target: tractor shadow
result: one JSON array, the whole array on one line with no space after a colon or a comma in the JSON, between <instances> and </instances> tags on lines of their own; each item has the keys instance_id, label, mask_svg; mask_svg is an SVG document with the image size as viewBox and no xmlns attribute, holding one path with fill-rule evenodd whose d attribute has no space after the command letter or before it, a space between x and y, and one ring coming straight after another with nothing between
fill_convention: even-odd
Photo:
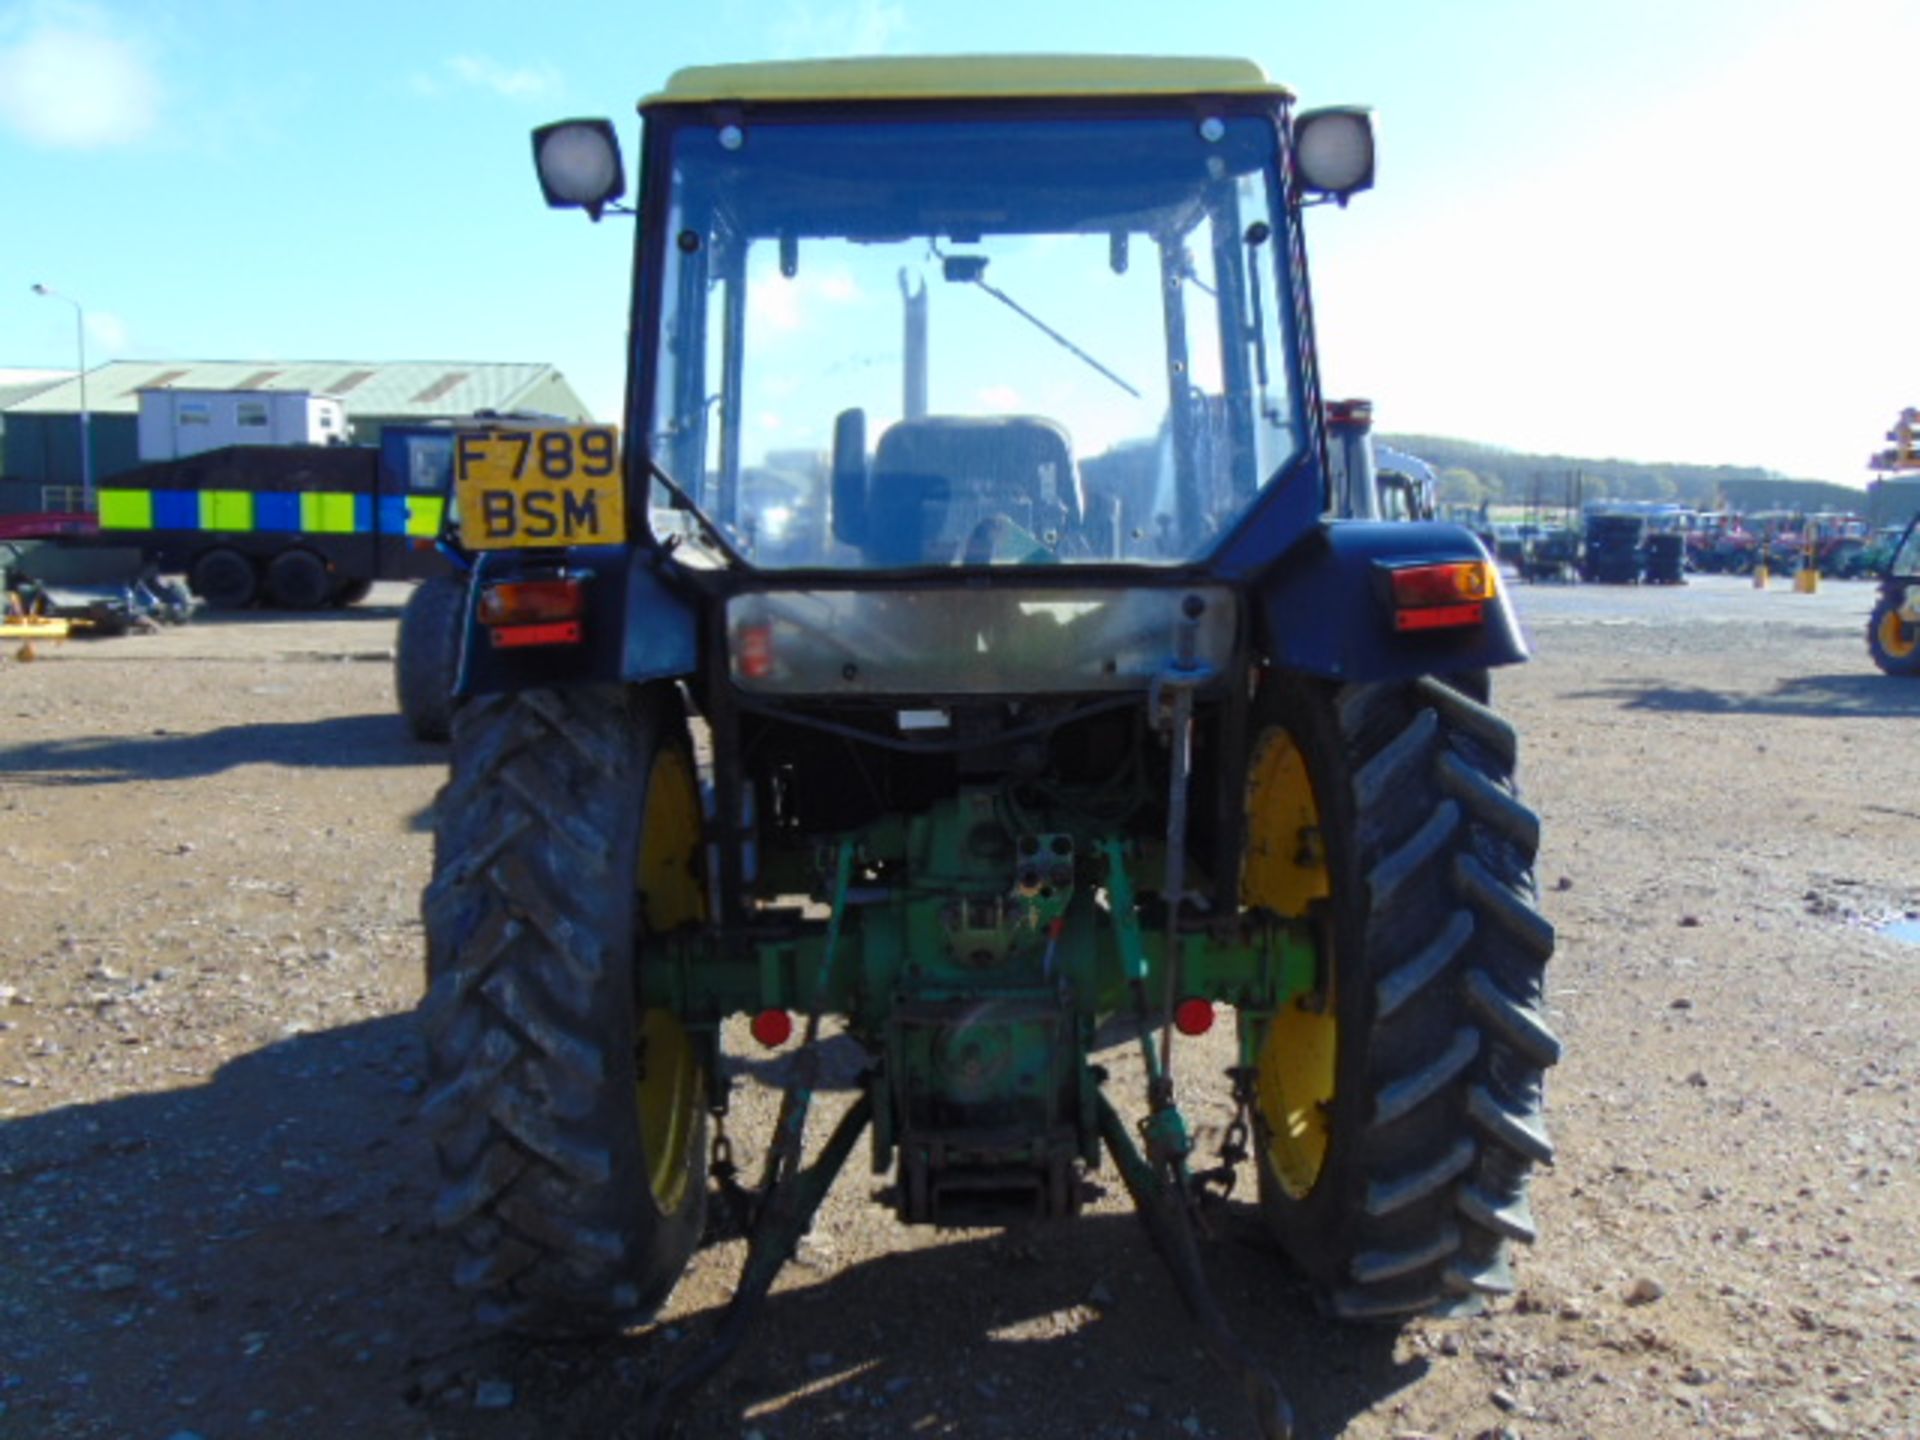
<instances>
[{"instance_id":1,"label":"tractor shadow","mask_svg":"<svg viewBox=\"0 0 1920 1440\"><path fill-rule=\"evenodd\" d=\"M909 1435L1110 1437L1178 1433L1231 1437L1255 1433L1236 1381L1212 1361L1137 1217L1109 1211L1070 1222L936 1236L901 1230L913 1248L839 1265L804 1242L782 1289L768 1300L734 1359L692 1396L678 1417L676 1436L761 1433L768 1437ZM1306 1288L1252 1233L1251 1218L1236 1215L1203 1249L1219 1302L1233 1331L1267 1364L1293 1403L1300 1436L1332 1435L1425 1376L1427 1363L1398 1356L1392 1332L1333 1326L1317 1313ZM700 1351L723 1311L719 1306L675 1318L600 1358L655 1385ZM631 1394L571 1416L586 1432L640 1438ZM739 1245L724 1255L708 1251L702 1263L738 1267Z\"/></svg>"},{"instance_id":2,"label":"tractor shadow","mask_svg":"<svg viewBox=\"0 0 1920 1440\"><path fill-rule=\"evenodd\" d=\"M875 1259L773 1297L757 1336L683 1416L683 1433L702 1434L759 1423L773 1433L1119 1436L1171 1430L1226 1436L1250 1434L1253 1425L1235 1384L1202 1350L1198 1335L1138 1220L1130 1214L1102 1214L1058 1228L1013 1230ZM1278 1259L1240 1236L1207 1245L1209 1271L1230 1326L1264 1360L1292 1400L1302 1435L1340 1434L1350 1419L1415 1382L1426 1367L1397 1359L1386 1333L1331 1329ZM856 1328L834 1323L848 1314L867 1318Z\"/></svg>"},{"instance_id":3,"label":"tractor shadow","mask_svg":"<svg viewBox=\"0 0 1920 1440\"><path fill-rule=\"evenodd\" d=\"M307 769L355 769L445 764L446 747L414 740L397 713L344 716L295 722L258 722L189 733L158 727L145 735L89 736L0 745L0 768L12 782L53 786L111 784L206 777L255 763Z\"/></svg>"},{"instance_id":4,"label":"tractor shadow","mask_svg":"<svg viewBox=\"0 0 1920 1440\"><path fill-rule=\"evenodd\" d=\"M1920 716L1920 685L1869 671L1798 676L1779 681L1772 689L1758 692L1718 690L1682 685L1624 683L1608 687L1566 692L1561 698L1572 701L1593 700L1618 703L1625 710L1643 712L1821 718L1902 718Z\"/></svg>"},{"instance_id":5,"label":"tractor shadow","mask_svg":"<svg viewBox=\"0 0 1920 1440\"><path fill-rule=\"evenodd\" d=\"M0 1280L0 1411L23 1434L150 1433L156 1413L195 1433L340 1434L494 1440L530 1434L634 1437L645 1387L676 1370L710 1335L724 1302L669 1311L650 1328L597 1344L538 1342L476 1330L469 1299L450 1285L457 1247L432 1226L432 1162L418 1111L422 1054L412 1015L398 1014L284 1039L228 1061L203 1082L9 1118L0 1155L0 1239L14 1258ZM677 1436L760 1433L770 1440L815 1436L1239 1436L1250 1430L1235 1384L1209 1360L1142 1226L1131 1213L1103 1210L1060 1225L948 1232L902 1229L878 1203L850 1194L866 1211L847 1229L844 1208L805 1241L732 1361L689 1399ZM1332 1326L1239 1210L1202 1247L1226 1320L1292 1397L1304 1436L1333 1434L1421 1379L1428 1363L1397 1351L1392 1332ZM698 1252L683 1291L727 1295L745 1247L735 1240ZM876 1190L857 1155L835 1189ZM1118 1193L1110 1166L1096 1178Z\"/></svg>"}]
</instances>

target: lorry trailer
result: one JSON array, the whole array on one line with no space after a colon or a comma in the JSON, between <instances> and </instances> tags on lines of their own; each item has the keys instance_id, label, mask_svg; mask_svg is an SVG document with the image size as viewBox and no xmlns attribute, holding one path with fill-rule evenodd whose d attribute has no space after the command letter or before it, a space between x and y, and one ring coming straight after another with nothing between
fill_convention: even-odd
<instances>
[{"instance_id":1,"label":"lorry trailer","mask_svg":"<svg viewBox=\"0 0 1920 1440\"><path fill-rule=\"evenodd\" d=\"M193 591L215 608L240 609L262 600L281 608L301 610L356 603L378 579L425 579L448 569L435 546L444 510L454 432L441 426L388 426L378 446L231 446L140 466L108 478L97 491L98 521L95 537L67 536L62 543L138 546L154 570L186 576Z\"/></svg>"}]
</instances>

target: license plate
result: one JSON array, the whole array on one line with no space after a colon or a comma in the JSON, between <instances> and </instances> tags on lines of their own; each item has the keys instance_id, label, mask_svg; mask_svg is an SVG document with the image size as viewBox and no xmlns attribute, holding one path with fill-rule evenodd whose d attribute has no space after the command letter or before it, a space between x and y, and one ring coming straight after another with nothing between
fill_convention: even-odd
<instances>
[{"instance_id":1,"label":"license plate","mask_svg":"<svg viewBox=\"0 0 1920 1440\"><path fill-rule=\"evenodd\" d=\"M488 550L624 543L626 532L617 429L611 426L575 426L562 428L460 432L454 447L454 475L462 542L471 549Z\"/></svg>"}]
</instances>

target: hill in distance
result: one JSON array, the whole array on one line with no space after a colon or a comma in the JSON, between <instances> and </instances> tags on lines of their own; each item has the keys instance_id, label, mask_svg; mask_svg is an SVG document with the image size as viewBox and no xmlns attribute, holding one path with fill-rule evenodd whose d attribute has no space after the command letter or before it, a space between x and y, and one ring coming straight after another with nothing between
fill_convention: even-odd
<instances>
[{"instance_id":1,"label":"hill in distance","mask_svg":"<svg viewBox=\"0 0 1920 1440\"><path fill-rule=\"evenodd\" d=\"M1630 461L1523 452L1442 436L1382 433L1379 442L1424 459L1437 472L1442 502L1562 509L1599 499L1670 502L1697 509L1743 509L1863 510L1867 505L1866 490L1822 481L1798 480L1761 467Z\"/></svg>"}]
</instances>

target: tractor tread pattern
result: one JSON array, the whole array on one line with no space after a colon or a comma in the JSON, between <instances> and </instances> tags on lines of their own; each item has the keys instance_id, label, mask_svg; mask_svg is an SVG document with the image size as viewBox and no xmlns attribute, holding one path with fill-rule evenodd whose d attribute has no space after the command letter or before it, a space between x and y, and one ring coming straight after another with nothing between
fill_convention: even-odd
<instances>
[{"instance_id":1,"label":"tractor tread pattern","mask_svg":"<svg viewBox=\"0 0 1920 1440\"><path fill-rule=\"evenodd\" d=\"M1396 1252L1380 1251L1365 1252L1355 1255L1349 1265L1350 1274L1357 1283L1367 1285L1398 1278L1431 1267L1437 1262L1448 1259L1459 1249L1460 1238L1456 1228L1444 1224L1414 1248Z\"/></svg>"},{"instance_id":2,"label":"tractor tread pattern","mask_svg":"<svg viewBox=\"0 0 1920 1440\"><path fill-rule=\"evenodd\" d=\"M1523 1055L1537 1068L1546 1069L1559 1062L1562 1051L1560 1042L1532 1007L1512 999L1502 991L1497 981L1486 971L1476 970L1469 973L1466 982L1468 1002L1474 1014L1504 1042Z\"/></svg>"},{"instance_id":3,"label":"tractor tread pattern","mask_svg":"<svg viewBox=\"0 0 1920 1440\"><path fill-rule=\"evenodd\" d=\"M453 713L454 762L436 805L436 874L423 896L430 987L420 1013L428 1051L429 1081L421 1112L434 1137L441 1178L431 1218L461 1242L454 1283L480 1294L487 1319L543 1332L609 1333L644 1317L665 1298L699 1235L705 1186L695 1174L679 1212L663 1216L652 1202L631 1108L632 1030L624 1018L633 1003L628 961L608 939L627 932L620 908L634 903L615 871L629 845L637 765L662 733L666 702L610 689L476 697ZM704 1163L704 1140L694 1136L689 1163Z\"/></svg>"},{"instance_id":4,"label":"tractor tread pattern","mask_svg":"<svg viewBox=\"0 0 1920 1440\"><path fill-rule=\"evenodd\" d=\"M1533 1166L1552 1163L1553 1149L1541 1113L1545 1071L1560 1058L1560 1044L1545 1021L1545 966L1554 949L1554 929L1538 910L1534 868L1540 825L1516 789L1517 732L1485 702L1440 679L1329 686L1320 712L1307 707L1299 723L1328 730L1346 787L1339 808L1348 834L1342 860L1356 893L1359 954L1341 962L1361 975L1363 996L1342 1041L1361 1046L1361 1058L1343 1062L1336 1128L1320 1185L1300 1200L1270 1190L1269 1215L1282 1242L1315 1281L1323 1304L1339 1318L1395 1322L1420 1313L1467 1311L1514 1286L1507 1248L1536 1237L1526 1192Z\"/></svg>"},{"instance_id":5,"label":"tractor tread pattern","mask_svg":"<svg viewBox=\"0 0 1920 1440\"><path fill-rule=\"evenodd\" d=\"M1511 792L1452 752L1442 752L1438 762L1438 778L1442 790L1461 804L1476 819L1502 835L1512 844L1530 852L1538 850L1540 827L1537 815Z\"/></svg>"},{"instance_id":6,"label":"tractor tread pattern","mask_svg":"<svg viewBox=\"0 0 1920 1440\"><path fill-rule=\"evenodd\" d=\"M1481 1036L1472 1027L1456 1030L1452 1043L1426 1066L1381 1088L1375 1095L1374 1126L1385 1126L1397 1121L1451 1084L1473 1063L1481 1047Z\"/></svg>"},{"instance_id":7,"label":"tractor tread pattern","mask_svg":"<svg viewBox=\"0 0 1920 1440\"><path fill-rule=\"evenodd\" d=\"M1376 986L1376 1017L1384 1022L1430 983L1446 975L1454 961L1473 934L1473 921L1470 911L1460 910L1452 913L1435 937L1416 954L1383 977Z\"/></svg>"},{"instance_id":8,"label":"tractor tread pattern","mask_svg":"<svg viewBox=\"0 0 1920 1440\"><path fill-rule=\"evenodd\" d=\"M1533 1243L1538 1236L1528 1197L1524 1194L1504 1200L1484 1193L1469 1184L1461 1188L1457 1197L1457 1205L1462 1214L1481 1227L1521 1243Z\"/></svg>"},{"instance_id":9,"label":"tractor tread pattern","mask_svg":"<svg viewBox=\"0 0 1920 1440\"><path fill-rule=\"evenodd\" d=\"M1369 1183L1364 1208L1371 1217L1385 1217L1423 1200L1448 1187L1475 1163L1478 1152L1474 1142L1462 1136L1439 1158L1422 1170L1397 1176L1390 1180L1375 1180Z\"/></svg>"},{"instance_id":10,"label":"tractor tread pattern","mask_svg":"<svg viewBox=\"0 0 1920 1440\"><path fill-rule=\"evenodd\" d=\"M1326 1308L1338 1319L1357 1324L1392 1324L1430 1313L1445 1299L1440 1291L1433 1289L1410 1289L1388 1290L1380 1286L1352 1285L1333 1290L1326 1298Z\"/></svg>"},{"instance_id":11,"label":"tractor tread pattern","mask_svg":"<svg viewBox=\"0 0 1920 1440\"><path fill-rule=\"evenodd\" d=\"M1449 844L1460 823L1460 809L1449 800L1435 808L1424 824L1376 866L1368 877L1374 905L1385 908L1396 904L1403 888L1420 874Z\"/></svg>"},{"instance_id":12,"label":"tractor tread pattern","mask_svg":"<svg viewBox=\"0 0 1920 1440\"><path fill-rule=\"evenodd\" d=\"M1509 1254L1500 1250L1489 1257L1470 1261L1463 1257L1457 1257L1448 1265L1444 1277L1448 1289L1457 1295L1481 1295L1494 1296L1511 1294L1517 1288Z\"/></svg>"}]
</instances>

